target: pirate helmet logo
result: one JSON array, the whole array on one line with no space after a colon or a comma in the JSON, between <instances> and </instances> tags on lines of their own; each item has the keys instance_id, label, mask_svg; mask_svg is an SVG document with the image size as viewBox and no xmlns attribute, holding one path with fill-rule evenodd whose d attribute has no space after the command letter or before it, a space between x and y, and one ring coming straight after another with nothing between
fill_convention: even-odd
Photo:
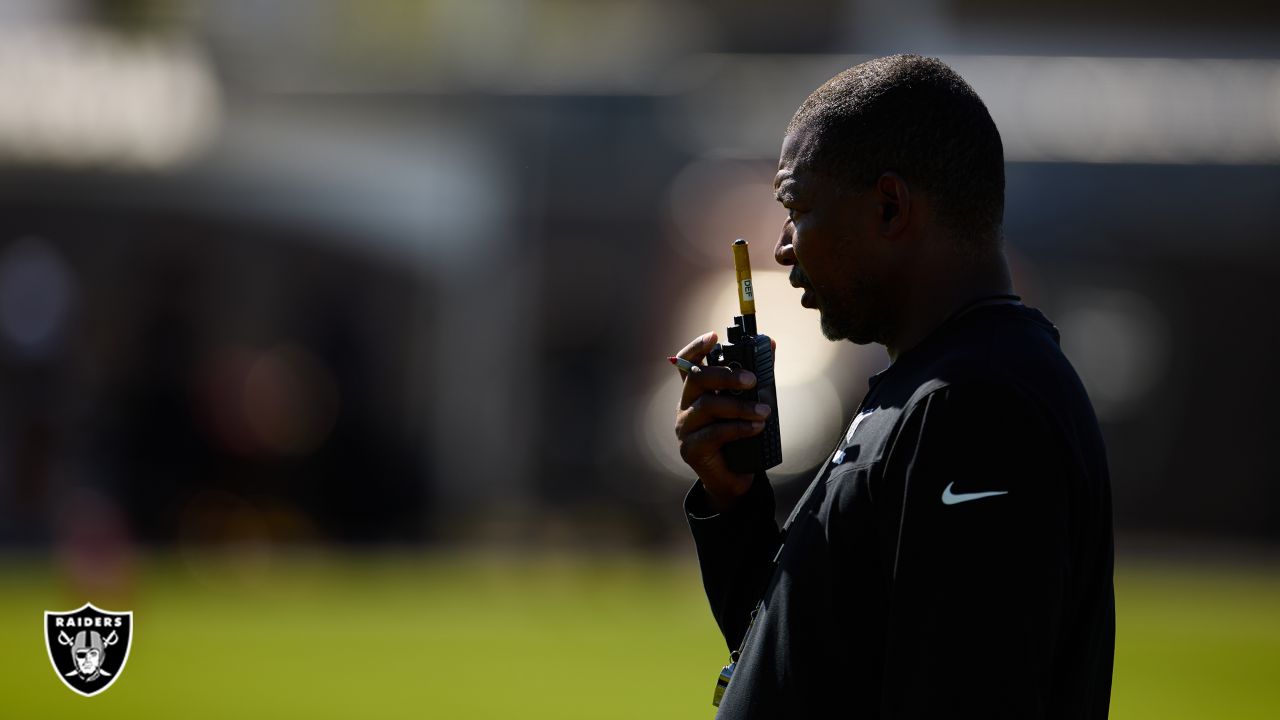
<instances>
[{"instance_id":1,"label":"pirate helmet logo","mask_svg":"<svg viewBox=\"0 0 1280 720\"><path fill-rule=\"evenodd\" d=\"M55 671L68 688L86 697L98 694L113 684L123 670L128 657L132 636L132 612L114 612L102 610L88 603L78 609L68 612L45 612L45 632L46 646Z\"/></svg>"}]
</instances>

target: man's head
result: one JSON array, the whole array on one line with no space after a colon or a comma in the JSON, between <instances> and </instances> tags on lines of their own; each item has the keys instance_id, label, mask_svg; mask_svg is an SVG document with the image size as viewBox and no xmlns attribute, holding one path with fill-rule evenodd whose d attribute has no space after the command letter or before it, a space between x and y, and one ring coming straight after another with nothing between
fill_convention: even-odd
<instances>
[{"instance_id":1,"label":"man's head","mask_svg":"<svg viewBox=\"0 0 1280 720\"><path fill-rule=\"evenodd\" d=\"M860 344L885 340L899 321L895 312L911 283L921 281L919 269L927 256L963 262L1000 253L1004 190L1003 152L999 134L979 96L953 71L938 60L909 55L898 55L869 61L842 72L813 92L797 111L788 127L774 188L790 214L774 254L779 263L793 266L792 283L807 289L802 302L820 309L823 331L830 339L849 339Z\"/></svg>"}]
</instances>

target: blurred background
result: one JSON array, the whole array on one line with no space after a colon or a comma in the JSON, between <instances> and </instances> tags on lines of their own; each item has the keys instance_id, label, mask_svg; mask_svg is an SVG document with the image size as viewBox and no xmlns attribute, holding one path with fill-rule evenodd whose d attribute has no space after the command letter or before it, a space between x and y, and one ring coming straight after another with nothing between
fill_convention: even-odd
<instances>
[{"instance_id":1,"label":"blurred background","mask_svg":"<svg viewBox=\"0 0 1280 720\"><path fill-rule=\"evenodd\" d=\"M693 478L679 461L671 428L679 378L664 360L697 334L726 326L735 309L730 241L751 241L761 328L776 337L785 464L772 475L783 513L789 509L887 359L881 348L828 344L770 256L784 217L770 191L785 121L809 92L838 71L875 55L907 51L942 56L977 89L1002 131L1008 164L1007 240L1018 292L1054 320L1092 396L1109 445L1117 535L1118 633L1113 718L1273 718L1280 714L1280 480L1275 460L1280 245L1280 12L1273 3L954 0L811 0L783 3L671 0L190 0L3 0L0 4L0 649L0 716L69 717L89 702L100 717L705 717L725 648L705 603L680 503ZM83 701L49 673L41 614L85 603L135 612L137 632L127 672L106 694Z\"/></svg>"}]
</instances>

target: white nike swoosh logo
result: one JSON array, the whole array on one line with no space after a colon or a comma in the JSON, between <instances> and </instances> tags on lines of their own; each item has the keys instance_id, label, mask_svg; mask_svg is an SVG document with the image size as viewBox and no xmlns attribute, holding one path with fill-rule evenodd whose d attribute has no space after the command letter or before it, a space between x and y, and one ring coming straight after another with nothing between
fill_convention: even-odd
<instances>
[{"instance_id":1,"label":"white nike swoosh logo","mask_svg":"<svg viewBox=\"0 0 1280 720\"><path fill-rule=\"evenodd\" d=\"M952 488L955 482L951 482L944 490L942 494L942 502L946 505L952 505L978 499L1006 494L1009 491L993 491L969 493L953 493Z\"/></svg>"}]
</instances>

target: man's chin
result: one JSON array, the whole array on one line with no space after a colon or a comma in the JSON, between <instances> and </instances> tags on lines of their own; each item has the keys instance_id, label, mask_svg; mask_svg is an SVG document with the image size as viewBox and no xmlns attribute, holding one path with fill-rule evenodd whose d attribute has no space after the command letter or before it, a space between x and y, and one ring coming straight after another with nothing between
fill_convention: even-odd
<instances>
[{"instance_id":1,"label":"man's chin","mask_svg":"<svg viewBox=\"0 0 1280 720\"><path fill-rule=\"evenodd\" d=\"M820 329L826 339L837 342L846 340L858 345L870 344L875 342L874 334L864 327L858 327L851 323L842 323L830 317L827 313L820 310Z\"/></svg>"}]
</instances>

